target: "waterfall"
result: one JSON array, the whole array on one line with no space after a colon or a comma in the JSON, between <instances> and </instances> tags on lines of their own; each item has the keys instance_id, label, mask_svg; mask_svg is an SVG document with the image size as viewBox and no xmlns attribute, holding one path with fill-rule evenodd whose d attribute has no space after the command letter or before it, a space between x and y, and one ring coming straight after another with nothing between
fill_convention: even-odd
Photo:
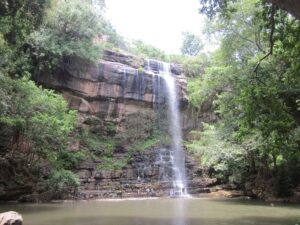
<instances>
[{"instance_id":1,"label":"waterfall","mask_svg":"<svg viewBox=\"0 0 300 225\"><path fill-rule=\"evenodd\" d=\"M172 76L169 63L162 63L162 70L159 71L165 81L168 107L169 127L170 133L171 133L173 154L174 160L173 159L174 165L174 171L175 179L173 183L174 190L176 195L183 196L187 196L187 188L185 166L185 156L182 144L182 138L181 123L179 103L178 97L177 92L178 94L175 78Z\"/></svg>"},{"instance_id":2,"label":"waterfall","mask_svg":"<svg viewBox=\"0 0 300 225\"><path fill-rule=\"evenodd\" d=\"M178 92L176 84L176 81L171 72L169 63L155 61L157 66L154 66L154 73L151 66L152 59L147 61L146 69L155 75L155 71L165 82L166 94L168 110L169 129L172 141L172 150L171 161L173 165L173 171L174 175L173 180L173 190L169 192L176 196L188 196L187 190L187 186L185 166L185 156L182 144L182 134L180 112L179 101L178 96Z\"/></svg>"}]
</instances>

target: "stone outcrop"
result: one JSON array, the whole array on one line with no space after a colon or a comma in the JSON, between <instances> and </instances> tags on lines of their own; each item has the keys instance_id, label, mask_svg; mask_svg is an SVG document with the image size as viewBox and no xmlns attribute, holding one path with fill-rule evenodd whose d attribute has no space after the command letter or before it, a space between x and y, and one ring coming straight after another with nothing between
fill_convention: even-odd
<instances>
[{"instance_id":1,"label":"stone outcrop","mask_svg":"<svg viewBox=\"0 0 300 225\"><path fill-rule=\"evenodd\" d=\"M22 216L18 213L13 211L10 211L2 213L0 215L0 225L21 225L23 224L23 220Z\"/></svg>"}]
</instances>

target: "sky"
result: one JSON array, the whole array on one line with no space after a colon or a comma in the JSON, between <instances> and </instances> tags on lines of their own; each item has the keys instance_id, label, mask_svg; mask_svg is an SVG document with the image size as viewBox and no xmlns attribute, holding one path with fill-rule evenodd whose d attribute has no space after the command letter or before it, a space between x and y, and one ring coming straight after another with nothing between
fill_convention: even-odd
<instances>
[{"instance_id":1,"label":"sky","mask_svg":"<svg viewBox=\"0 0 300 225\"><path fill-rule=\"evenodd\" d=\"M198 13L199 5L199 0L106 0L106 13L108 18L116 29L118 33L127 38L137 40L141 40L163 50L169 54L176 53L180 53L180 48L182 41L182 32L188 31L200 35L204 23L203 17Z\"/></svg>"}]
</instances>

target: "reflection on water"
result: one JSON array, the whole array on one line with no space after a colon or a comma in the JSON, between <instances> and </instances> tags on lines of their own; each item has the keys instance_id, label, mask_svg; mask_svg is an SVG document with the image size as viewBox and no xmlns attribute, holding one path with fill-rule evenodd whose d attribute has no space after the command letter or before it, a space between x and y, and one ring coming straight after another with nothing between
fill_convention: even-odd
<instances>
[{"instance_id":1,"label":"reflection on water","mask_svg":"<svg viewBox=\"0 0 300 225\"><path fill-rule=\"evenodd\" d=\"M125 225L294 225L300 218L300 205L276 205L272 207L267 203L245 200L222 200L200 199L157 199L155 200L117 201L101 201L79 202L59 204L20 204L0 205L0 211L5 211L12 210L19 211L23 216L26 225Z\"/></svg>"},{"instance_id":2,"label":"reflection on water","mask_svg":"<svg viewBox=\"0 0 300 225\"><path fill-rule=\"evenodd\" d=\"M187 225L186 218L187 213L186 210L186 203L188 202L184 200L186 199L177 199L177 201L176 203L172 205L173 209L173 215L174 215L172 219L173 221L172 225Z\"/></svg>"}]
</instances>

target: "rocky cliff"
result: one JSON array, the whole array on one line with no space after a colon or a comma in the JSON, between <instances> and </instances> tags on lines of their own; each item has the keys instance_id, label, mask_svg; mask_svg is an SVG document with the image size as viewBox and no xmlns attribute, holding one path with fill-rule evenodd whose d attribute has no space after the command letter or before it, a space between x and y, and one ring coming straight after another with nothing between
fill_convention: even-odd
<instances>
[{"instance_id":1,"label":"rocky cliff","mask_svg":"<svg viewBox=\"0 0 300 225\"><path fill-rule=\"evenodd\" d=\"M88 157L75 169L81 181L80 198L125 196L126 197L155 195L160 196L168 195L172 185L172 152L168 147L168 141L161 141L162 136L168 136L160 131L166 130L166 117L164 107L165 97L163 81L157 73L161 64L154 60L147 60L126 54L109 51L105 51L101 62L97 65L91 65L76 59L66 60L61 68L53 73L36 77L36 81L45 86L59 91L69 103L70 108L78 110L78 125L69 149L76 152L83 151ZM194 194L205 191L205 187L214 180L202 178L202 170L196 166L192 158L187 157L186 164L190 188L189 192ZM170 69L176 79L182 111L187 108L186 78L180 65L171 64ZM189 121L185 117L183 121Z\"/></svg>"},{"instance_id":2,"label":"rocky cliff","mask_svg":"<svg viewBox=\"0 0 300 225\"><path fill-rule=\"evenodd\" d=\"M157 76L148 73L145 69L146 62L144 59L124 54L109 51L105 51L101 62L95 66L88 64L76 59L67 60L60 69L51 74L41 75L35 78L37 82L51 88L58 90L63 93L69 104L71 109L76 109L80 113L94 114L103 119L119 122L127 115L136 112L148 110L152 110L155 104L164 100L159 96L164 96L158 88L161 79ZM179 65L171 64L171 71L176 77L180 91L181 103L187 103L186 86L186 80ZM150 65L154 70L157 66L154 62Z\"/></svg>"}]
</instances>

